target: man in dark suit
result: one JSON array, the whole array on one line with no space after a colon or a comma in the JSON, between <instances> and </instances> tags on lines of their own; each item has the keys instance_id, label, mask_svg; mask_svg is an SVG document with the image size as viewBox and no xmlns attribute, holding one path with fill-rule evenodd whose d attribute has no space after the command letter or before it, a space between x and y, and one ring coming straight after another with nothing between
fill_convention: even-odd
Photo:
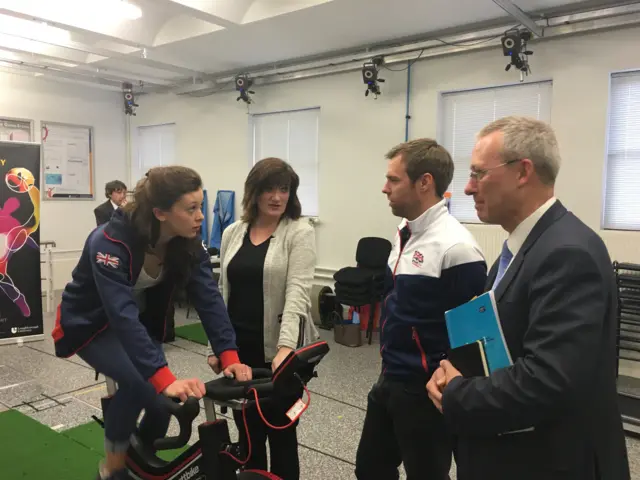
<instances>
[{"instance_id":1,"label":"man in dark suit","mask_svg":"<svg viewBox=\"0 0 640 480\"><path fill-rule=\"evenodd\" d=\"M108 200L94 209L94 213L98 227L99 225L109 222L113 213L116 209L125 205L126 203L126 198L127 186L121 181L115 180L108 182L105 186L105 195Z\"/></svg>"},{"instance_id":2,"label":"man in dark suit","mask_svg":"<svg viewBox=\"0 0 640 480\"><path fill-rule=\"evenodd\" d=\"M430 398L443 413L446 422L458 439L456 454L459 480L556 480L628 480L630 476L626 447L616 393L616 290L610 257L601 238L564 207L554 196L554 184L561 160L554 132L548 125L533 119L510 117L491 123L481 131L472 155L470 179L464 193L474 196L478 217L485 223L501 225L509 234L500 256L488 275L487 290L493 289L503 331L513 362L512 366L492 372L489 377L463 378L448 360L444 360L427 385Z\"/></svg>"}]
</instances>

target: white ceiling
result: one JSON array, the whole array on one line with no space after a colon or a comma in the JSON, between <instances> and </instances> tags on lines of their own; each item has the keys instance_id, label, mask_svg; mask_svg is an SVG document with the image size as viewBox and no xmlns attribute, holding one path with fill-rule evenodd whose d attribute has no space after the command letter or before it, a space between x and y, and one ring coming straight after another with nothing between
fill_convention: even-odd
<instances>
[{"instance_id":1,"label":"white ceiling","mask_svg":"<svg viewBox=\"0 0 640 480\"><path fill-rule=\"evenodd\" d=\"M0 5L0 67L4 70L21 69L22 73L51 75L55 77L100 82L115 89L122 81L141 82L152 86L175 84L224 72L236 72L256 66L290 62L333 52L384 44L408 37L427 36L431 33L487 22L500 21L505 24L511 21L506 13L491 0L58 0L1 0ZM585 2L581 0L514 0L524 12L538 12ZM591 4L611 4L615 0L589 0Z\"/></svg>"}]
</instances>

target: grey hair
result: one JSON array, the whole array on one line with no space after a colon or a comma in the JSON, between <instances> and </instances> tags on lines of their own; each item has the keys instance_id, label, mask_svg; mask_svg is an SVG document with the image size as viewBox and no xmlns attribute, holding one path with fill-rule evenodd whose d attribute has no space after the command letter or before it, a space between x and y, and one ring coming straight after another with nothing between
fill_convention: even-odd
<instances>
[{"instance_id":1,"label":"grey hair","mask_svg":"<svg viewBox=\"0 0 640 480\"><path fill-rule=\"evenodd\" d=\"M533 118L513 116L509 116L497 120L484 127L478 134L478 138L484 137L494 132L499 131L503 133L503 161L530 159L540 179L545 185L553 185L559 172L561 160L558 143L554 132L550 125L546 123Z\"/></svg>"}]
</instances>

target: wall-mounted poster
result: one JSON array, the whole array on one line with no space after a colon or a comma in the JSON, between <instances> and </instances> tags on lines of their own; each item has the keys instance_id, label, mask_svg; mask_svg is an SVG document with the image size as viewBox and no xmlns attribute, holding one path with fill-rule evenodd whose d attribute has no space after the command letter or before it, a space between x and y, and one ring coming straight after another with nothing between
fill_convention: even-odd
<instances>
[{"instance_id":1,"label":"wall-mounted poster","mask_svg":"<svg viewBox=\"0 0 640 480\"><path fill-rule=\"evenodd\" d=\"M0 142L0 343L16 342L22 339L40 339L43 334L43 322L41 288L40 238L40 145L31 143Z\"/></svg>"},{"instance_id":2,"label":"wall-mounted poster","mask_svg":"<svg viewBox=\"0 0 640 480\"><path fill-rule=\"evenodd\" d=\"M32 142L32 122L29 120L13 119L0 117L0 141L28 142Z\"/></svg>"},{"instance_id":3,"label":"wall-mounted poster","mask_svg":"<svg viewBox=\"0 0 640 480\"><path fill-rule=\"evenodd\" d=\"M94 199L93 134L92 127L46 122L41 122L42 140L42 158L45 199L81 199L90 200Z\"/></svg>"}]
</instances>

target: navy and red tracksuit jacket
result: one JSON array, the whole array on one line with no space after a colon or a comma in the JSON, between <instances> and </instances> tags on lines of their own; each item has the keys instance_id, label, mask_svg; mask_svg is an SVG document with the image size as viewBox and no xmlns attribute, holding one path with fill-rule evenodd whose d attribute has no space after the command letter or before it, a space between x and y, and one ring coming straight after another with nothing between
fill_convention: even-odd
<instances>
[{"instance_id":1,"label":"navy and red tracksuit jacket","mask_svg":"<svg viewBox=\"0 0 640 480\"><path fill-rule=\"evenodd\" d=\"M428 380L449 348L449 343L445 320L445 312L462 304L483 293L487 274L487 266L482 252L470 232L449 213L445 203L441 201L413 221L402 220L388 261L387 286L381 313L381 350L383 373L387 376Z\"/></svg>"},{"instance_id":2,"label":"navy and red tracksuit jacket","mask_svg":"<svg viewBox=\"0 0 640 480\"><path fill-rule=\"evenodd\" d=\"M169 369L162 348L155 342L163 342L166 334L166 324L172 303L176 282L167 273L161 282L145 291L146 299L144 312L140 312L133 293L133 288L143 267L146 247L136 240L134 229L127 215L116 209L110 222L95 229L86 240L80 259L72 274L72 280L65 287L52 334L55 344L55 352L58 357L72 356L94 339L99 333L108 328L114 331L128 354L139 368L141 374L153 384L157 391L161 392L174 381L175 377ZM199 254L198 263L192 267L186 287L187 294L198 313L214 352L219 356L223 367L239 362L235 334L212 272L209 255L203 247Z\"/></svg>"}]
</instances>

